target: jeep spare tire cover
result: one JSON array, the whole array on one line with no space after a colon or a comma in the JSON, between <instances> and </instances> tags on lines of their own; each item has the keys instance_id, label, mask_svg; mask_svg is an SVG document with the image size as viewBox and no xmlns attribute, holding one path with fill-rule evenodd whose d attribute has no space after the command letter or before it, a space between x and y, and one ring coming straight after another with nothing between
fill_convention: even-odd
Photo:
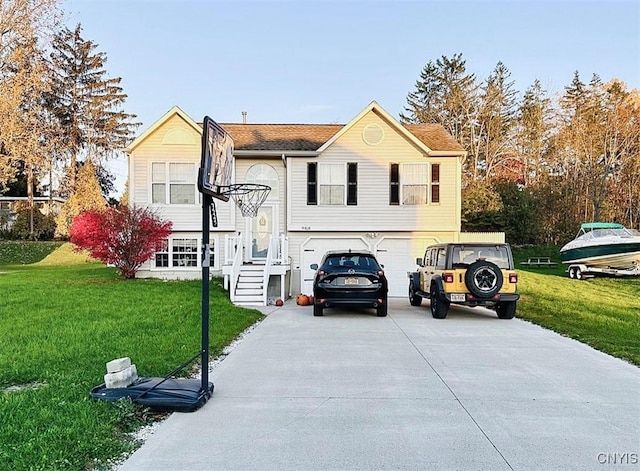
<instances>
[{"instance_id":1,"label":"jeep spare tire cover","mask_svg":"<svg viewBox=\"0 0 640 471\"><path fill-rule=\"evenodd\" d=\"M479 260L468 266L465 276L465 283L469 291L474 295L480 298L490 298L499 292L502 287L503 281L503 276L499 267L493 263L485 260Z\"/></svg>"}]
</instances>

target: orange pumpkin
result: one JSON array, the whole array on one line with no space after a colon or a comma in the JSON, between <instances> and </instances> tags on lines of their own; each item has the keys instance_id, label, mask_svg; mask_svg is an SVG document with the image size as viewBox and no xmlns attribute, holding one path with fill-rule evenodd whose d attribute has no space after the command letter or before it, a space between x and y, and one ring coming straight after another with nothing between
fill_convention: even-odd
<instances>
[{"instance_id":1,"label":"orange pumpkin","mask_svg":"<svg viewBox=\"0 0 640 471\"><path fill-rule=\"evenodd\" d=\"M278 306L283 306L284 303L282 299L278 299L275 301L275 305Z\"/></svg>"},{"instance_id":2,"label":"orange pumpkin","mask_svg":"<svg viewBox=\"0 0 640 471\"><path fill-rule=\"evenodd\" d=\"M309 304L309 300L307 295L301 293L296 296L296 301L298 305L305 306Z\"/></svg>"}]
</instances>

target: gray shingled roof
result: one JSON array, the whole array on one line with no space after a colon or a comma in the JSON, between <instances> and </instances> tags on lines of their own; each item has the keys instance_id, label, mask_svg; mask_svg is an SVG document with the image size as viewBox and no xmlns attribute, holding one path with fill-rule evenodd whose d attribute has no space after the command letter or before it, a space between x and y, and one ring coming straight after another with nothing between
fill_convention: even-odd
<instances>
[{"instance_id":1,"label":"gray shingled roof","mask_svg":"<svg viewBox=\"0 0 640 471\"><path fill-rule=\"evenodd\" d=\"M346 125L340 124L254 124L220 123L234 139L234 149L239 150L276 151L315 151L328 141ZM436 151L465 151L462 147L441 125L431 124L402 124L413 134L430 149Z\"/></svg>"}]
</instances>

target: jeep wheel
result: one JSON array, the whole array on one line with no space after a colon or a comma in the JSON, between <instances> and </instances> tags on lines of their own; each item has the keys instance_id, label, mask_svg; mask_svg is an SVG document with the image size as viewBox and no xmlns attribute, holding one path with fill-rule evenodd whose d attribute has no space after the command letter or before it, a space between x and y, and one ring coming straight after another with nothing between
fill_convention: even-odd
<instances>
[{"instance_id":1,"label":"jeep wheel","mask_svg":"<svg viewBox=\"0 0 640 471\"><path fill-rule=\"evenodd\" d=\"M516 311L516 301L510 301L508 302L501 302L496 305L496 310L497 314L500 319L510 319L514 318Z\"/></svg>"},{"instance_id":2,"label":"jeep wheel","mask_svg":"<svg viewBox=\"0 0 640 471\"><path fill-rule=\"evenodd\" d=\"M499 292L502 287L503 281L503 276L499 267L493 263L485 260L479 260L468 266L465 276L465 283L469 291L474 295L480 298L490 298Z\"/></svg>"},{"instance_id":3,"label":"jeep wheel","mask_svg":"<svg viewBox=\"0 0 640 471\"><path fill-rule=\"evenodd\" d=\"M449 306L449 302L446 300L444 300L439 297L437 288L435 284L432 284L430 291L430 305L431 309L432 317L438 319L442 319L446 318Z\"/></svg>"},{"instance_id":4,"label":"jeep wheel","mask_svg":"<svg viewBox=\"0 0 640 471\"><path fill-rule=\"evenodd\" d=\"M409 300L411 305L414 306L420 306L422 302L422 297L416 294L414 286L412 282L410 282L409 285Z\"/></svg>"}]
</instances>

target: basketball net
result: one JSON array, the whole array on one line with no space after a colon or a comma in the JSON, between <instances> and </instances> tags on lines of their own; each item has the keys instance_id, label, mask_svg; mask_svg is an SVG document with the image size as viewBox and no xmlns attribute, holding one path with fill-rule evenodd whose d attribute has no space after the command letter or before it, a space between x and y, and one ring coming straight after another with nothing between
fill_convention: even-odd
<instances>
[{"instance_id":1,"label":"basketball net","mask_svg":"<svg viewBox=\"0 0 640 471\"><path fill-rule=\"evenodd\" d=\"M265 201L271 190L270 186L260 184L244 183L234 184L220 188L220 193L232 198L240 211L243 217L256 217L260 207Z\"/></svg>"}]
</instances>

